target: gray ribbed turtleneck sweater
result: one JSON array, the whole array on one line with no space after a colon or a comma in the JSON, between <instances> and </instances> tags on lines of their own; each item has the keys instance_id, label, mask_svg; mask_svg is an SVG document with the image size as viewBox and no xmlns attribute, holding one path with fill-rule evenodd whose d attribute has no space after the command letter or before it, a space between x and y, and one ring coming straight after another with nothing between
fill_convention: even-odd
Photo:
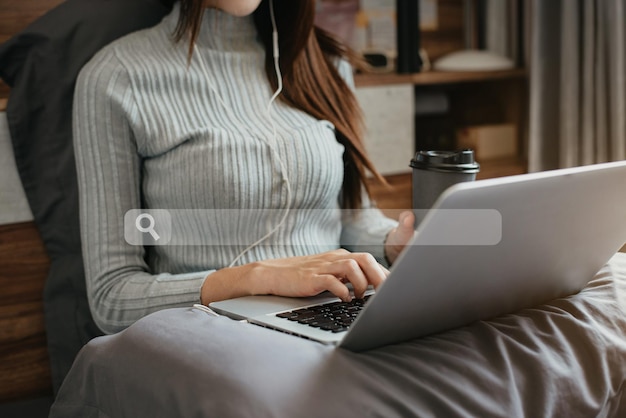
<instances>
[{"instance_id":1,"label":"gray ribbed turtleneck sweater","mask_svg":"<svg viewBox=\"0 0 626 418\"><path fill-rule=\"evenodd\" d=\"M107 333L119 331L143 316L160 309L197 303L201 287L208 273L229 265L246 246L174 245L148 247L128 245L124 238L124 214L132 208L194 209L228 209L285 208L287 195L282 179L280 163L267 144L273 137L266 110L272 92L264 71L264 49L258 41L252 17L237 18L216 10L207 10L198 41L198 50L208 69L204 72L196 56L188 69L186 65L187 43L174 44L171 39L178 18L178 7L157 26L128 35L103 49L84 67L77 82L74 107L74 138L80 193L82 241L89 301L96 323ZM240 259L238 265L260 259L312 254L342 246L372 253L381 260L384 236L397 224L375 210L349 222L331 214L338 208L343 176L342 146L336 141L332 125L277 101L273 111L277 132L276 150L285 166L292 191L290 206L294 212L304 208L329 210L294 217L267 240ZM268 231L266 224L250 224L222 233L236 234L240 242L253 243ZM352 84L350 67L342 63L339 71ZM221 104L216 91L225 103Z\"/></svg>"}]
</instances>

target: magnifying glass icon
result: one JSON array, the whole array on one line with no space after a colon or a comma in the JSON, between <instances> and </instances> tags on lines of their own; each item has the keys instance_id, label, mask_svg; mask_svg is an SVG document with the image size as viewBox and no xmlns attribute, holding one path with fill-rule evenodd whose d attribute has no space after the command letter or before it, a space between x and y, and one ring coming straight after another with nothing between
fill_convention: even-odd
<instances>
[{"instance_id":1,"label":"magnifying glass icon","mask_svg":"<svg viewBox=\"0 0 626 418\"><path fill-rule=\"evenodd\" d=\"M137 216L135 223L135 225L138 231L144 233L149 233L155 241L159 240L160 236L156 232L154 229L155 225L155 220L153 216L147 213L144 213ZM143 227L140 222L144 219L148 220L148 224L147 227Z\"/></svg>"}]
</instances>

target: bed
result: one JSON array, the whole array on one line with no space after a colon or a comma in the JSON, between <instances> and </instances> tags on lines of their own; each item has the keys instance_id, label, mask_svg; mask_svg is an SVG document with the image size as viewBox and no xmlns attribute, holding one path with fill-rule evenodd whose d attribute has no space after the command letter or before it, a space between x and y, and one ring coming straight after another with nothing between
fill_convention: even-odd
<instances>
[{"instance_id":1,"label":"bed","mask_svg":"<svg viewBox=\"0 0 626 418\"><path fill-rule=\"evenodd\" d=\"M52 407L51 417L206 417L314 417L327 416L350 417L624 417L626 413L626 254L618 252L581 293L534 308L431 336L362 353L354 353L223 317L214 317L192 307L166 310L147 316L119 334L93 339L79 354Z\"/></svg>"}]
</instances>

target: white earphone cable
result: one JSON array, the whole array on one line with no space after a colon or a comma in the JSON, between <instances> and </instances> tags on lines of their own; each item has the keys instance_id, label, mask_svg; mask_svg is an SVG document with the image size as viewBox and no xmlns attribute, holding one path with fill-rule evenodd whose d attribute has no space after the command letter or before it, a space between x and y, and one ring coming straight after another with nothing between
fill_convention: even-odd
<instances>
[{"instance_id":1,"label":"white earphone cable","mask_svg":"<svg viewBox=\"0 0 626 418\"><path fill-rule=\"evenodd\" d=\"M279 60L279 55L278 32L274 13L273 0L270 0L270 14L272 26L272 40L274 67L276 73L278 85L267 106L267 113L272 129L272 139L271 143L261 139L268 146L279 162L283 179L286 189L286 207L279 223L263 236L239 253L237 257L231 261L228 267L232 267L248 252L275 233L285 222L290 212L290 204L292 196L291 186L287 174L287 169L280 155L275 147L277 143L277 128L272 113L272 108L276 99L281 93L283 89L283 83ZM195 55L199 57L198 61L209 83L210 88L226 111L230 113L233 120L237 120L231 107L227 105L213 84L206 64L195 43L194 48Z\"/></svg>"},{"instance_id":2,"label":"white earphone cable","mask_svg":"<svg viewBox=\"0 0 626 418\"><path fill-rule=\"evenodd\" d=\"M272 38L274 66L277 78L277 89L269 101L267 108L268 117L272 126L273 136L272 144L268 144L276 156L281 167L281 171L283 178L283 182L286 187L287 195L285 211L278 224L262 237L242 251L229 265L230 268L235 265L245 254L275 233L285 222L290 211L290 204L292 195L291 186L287 175L287 171L284 163L278 152L275 148L277 140L277 134L276 125L272 115L272 108L275 100L280 94L283 88L282 75L280 70L279 57L278 33L276 24L273 4L273 0L270 0L270 14L272 25Z\"/></svg>"}]
</instances>

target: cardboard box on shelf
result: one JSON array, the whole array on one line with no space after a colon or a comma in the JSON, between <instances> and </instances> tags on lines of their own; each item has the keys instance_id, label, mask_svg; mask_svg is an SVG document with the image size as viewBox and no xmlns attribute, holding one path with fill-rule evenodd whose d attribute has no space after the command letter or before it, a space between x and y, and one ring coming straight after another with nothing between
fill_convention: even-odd
<instances>
[{"instance_id":1,"label":"cardboard box on shelf","mask_svg":"<svg viewBox=\"0 0 626 418\"><path fill-rule=\"evenodd\" d=\"M457 147L474 149L476 160L486 160L498 158L513 157L517 155L517 134L515 124L495 124L489 125L471 126L459 129L457 132Z\"/></svg>"}]
</instances>

